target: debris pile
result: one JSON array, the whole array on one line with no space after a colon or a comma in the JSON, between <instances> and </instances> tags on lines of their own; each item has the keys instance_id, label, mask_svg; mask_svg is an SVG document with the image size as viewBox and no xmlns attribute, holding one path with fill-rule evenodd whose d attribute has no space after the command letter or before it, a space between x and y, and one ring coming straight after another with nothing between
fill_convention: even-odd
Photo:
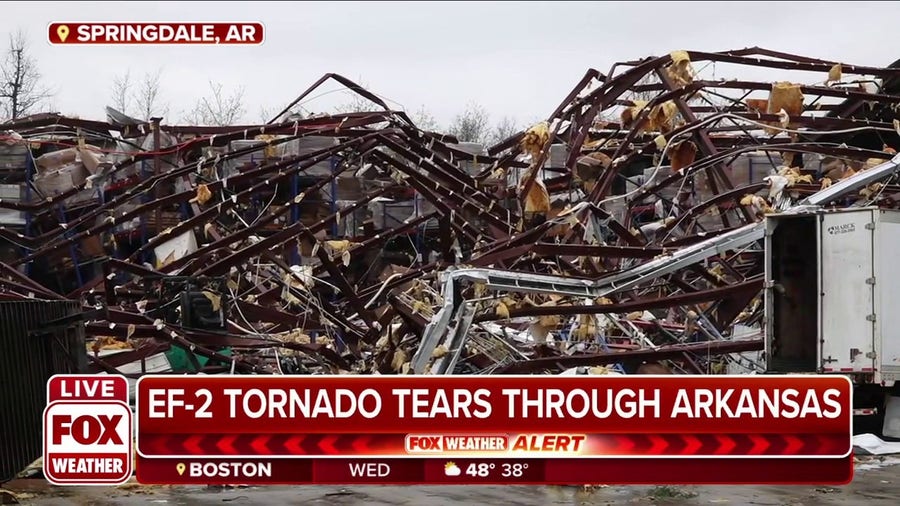
<instances>
[{"instance_id":1,"label":"debris pile","mask_svg":"<svg viewBox=\"0 0 900 506\"><path fill-rule=\"evenodd\" d=\"M134 376L150 372L314 374L479 374L502 373L602 374L754 372L758 367L763 277L759 222L766 213L785 212L810 199L834 206L897 206L896 151L900 145L900 67L874 68L817 60L757 48L717 53L686 51L614 65L607 74L591 69L546 120L493 146L479 146L418 128L407 116L340 75L325 75L268 124L215 127L138 121L109 108L105 122L48 113L0 125L0 299L73 299L82 301L92 370ZM303 117L288 111L332 78L372 102L372 111ZM740 73L744 67L767 68L772 82L704 78L715 64Z\"/></svg>"}]
</instances>

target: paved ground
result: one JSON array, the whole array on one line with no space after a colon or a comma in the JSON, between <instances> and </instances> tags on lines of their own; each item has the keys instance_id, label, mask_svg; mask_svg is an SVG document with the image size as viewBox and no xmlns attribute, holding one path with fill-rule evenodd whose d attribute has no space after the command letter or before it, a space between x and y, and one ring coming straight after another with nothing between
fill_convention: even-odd
<instances>
[{"instance_id":1,"label":"paved ground","mask_svg":"<svg viewBox=\"0 0 900 506\"><path fill-rule=\"evenodd\" d=\"M757 486L713 487L603 487L588 491L572 487L472 486L409 487L386 486L332 487L318 486L257 488L214 490L199 487L146 487L135 484L127 484L114 489L89 487L69 488L50 487L42 480L20 480L4 485L18 495L20 504L39 506L175 505L316 505L403 505L418 506L451 504L519 505L576 504L618 505L633 504L701 505L718 504L775 506L865 505L870 506L895 506L900 504L900 456L886 457L861 457L857 465L854 481L845 487L761 487Z\"/></svg>"}]
</instances>

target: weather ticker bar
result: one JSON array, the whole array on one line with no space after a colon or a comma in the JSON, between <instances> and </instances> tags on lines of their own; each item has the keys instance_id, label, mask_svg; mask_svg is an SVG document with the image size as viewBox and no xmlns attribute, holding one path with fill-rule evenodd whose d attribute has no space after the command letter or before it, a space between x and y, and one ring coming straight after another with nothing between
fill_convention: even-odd
<instances>
[{"instance_id":1,"label":"weather ticker bar","mask_svg":"<svg viewBox=\"0 0 900 506\"><path fill-rule=\"evenodd\" d=\"M216 484L291 485L318 484L378 484L481 485L518 484L524 485L607 484L843 484L853 479L853 456L839 459L769 459L764 462L753 458L719 460L714 458L695 459L471 459L398 458L394 459L310 458L280 459L215 459L137 458L137 480L146 484L201 485Z\"/></svg>"}]
</instances>

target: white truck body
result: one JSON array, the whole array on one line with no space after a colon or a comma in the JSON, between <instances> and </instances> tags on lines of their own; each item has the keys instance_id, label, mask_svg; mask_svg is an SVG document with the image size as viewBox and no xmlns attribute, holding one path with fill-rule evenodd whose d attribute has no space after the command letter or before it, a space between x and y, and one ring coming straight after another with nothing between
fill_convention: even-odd
<instances>
[{"instance_id":1,"label":"white truck body","mask_svg":"<svg viewBox=\"0 0 900 506\"><path fill-rule=\"evenodd\" d=\"M856 382L891 387L900 375L900 211L871 208L853 208L840 210L790 214L774 214L766 217L765 253L765 326L767 371L780 373L805 372L827 374L850 374Z\"/></svg>"}]
</instances>

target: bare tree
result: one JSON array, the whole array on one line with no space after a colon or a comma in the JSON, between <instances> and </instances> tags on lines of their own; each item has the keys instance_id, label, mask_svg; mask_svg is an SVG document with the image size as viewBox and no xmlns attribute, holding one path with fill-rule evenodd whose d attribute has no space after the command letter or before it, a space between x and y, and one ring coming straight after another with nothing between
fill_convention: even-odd
<instances>
[{"instance_id":1,"label":"bare tree","mask_svg":"<svg viewBox=\"0 0 900 506\"><path fill-rule=\"evenodd\" d=\"M118 111L124 114L131 114L131 96L130 96L132 84L130 70L127 70L123 75L113 77L111 88L111 96L113 107Z\"/></svg>"},{"instance_id":2,"label":"bare tree","mask_svg":"<svg viewBox=\"0 0 900 506\"><path fill-rule=\"evenodd\" d=\"M437 120L425 108L423 104L417 111L410 115L410 118L418 129L426 131L436 131L439 127Z\"/></svg>"},{"instance_id":3,"label":"bare tree","mask_svg":"<svg viewBox=\"0 0 900 506\"><path fill-rule=\"evenodd\" d=\"M113 78L112 87L112 99L114 108L125 114L147 121L153 117L165 117L169 111L169 105L162 102L161 81L162 72L160 68L155 72L147 72L140 81L136 83L132 80L130 69L121 75Z\"/></svg>"},{"instance_id":4,"label":"bare tree","mask_svg":"<svg viewBox=\"0 0 900 506\"><path fill-rule=\"evenodd\" d=\"M473 142L487 144L490 136L489 115L485 108L474 102L470 102L461 114L456 115L449 129L449 133L457 138L461 142Z\"/></svg>"},{"instance_id":5,"label":"bare tree","mask_svg":"<svg viewBox=\"0 0 900 506\"><path fill-rule=\"evenodd\" d=\"M245 110L243 104L244 89L240 87L228 96L224 91L222 84L209 81L211 95L198 99L193 108L187 115L185 121L194 124L216 126L228 126L236 124L244 116Z\"/></svg>"},{"instance_id":6,"label":"bare tree","mask_svg":"<svg viewBox=\"0 0 900 506\"><path fill-rule=\"evenodd\" d=\"M496 144L518 133L520 129L514 119L508 116L504 116L494 127L489 138L490 144Z\"/></svg>"},{"instance_id":7,"label":"bare tree","mask_svg":"<svg viewBox=\"0 0 900 506\"><path fill-rule=\"evenodd\" d=\"M162 104L160 92L161 68L154 73L146 73L136 92L135 100L138 113L143 119L148 120L153 117L163 117L167 115L169 110L168 104Z\"/></svg>"},{"instance_id":8,"label":"bare tree","mask_svg":"<svg viewBox=\"0 0 900 506\"><path fill-rule=\"evenodd\" d=\"M52 96L50 90L40 85L41 75L34 60L28 49L27 39L24 33L20 30L9 37L9 48L0 66L0 100L2 104L4 117L13 120L26 115L39 107L47 99Z\"/></svg>"},{"instance_id":9,"label":"bare tree","mask_svg":"<svg viewBox=\"0 0 900 506\"><path fill-rule=\"evenodd\" d=\"M258 113L258 119L260 124L267 123L277 111L274 107L263 106L259 106ZM276 123L279 121L275 121Z\"/></svg>"}]
</instances>

